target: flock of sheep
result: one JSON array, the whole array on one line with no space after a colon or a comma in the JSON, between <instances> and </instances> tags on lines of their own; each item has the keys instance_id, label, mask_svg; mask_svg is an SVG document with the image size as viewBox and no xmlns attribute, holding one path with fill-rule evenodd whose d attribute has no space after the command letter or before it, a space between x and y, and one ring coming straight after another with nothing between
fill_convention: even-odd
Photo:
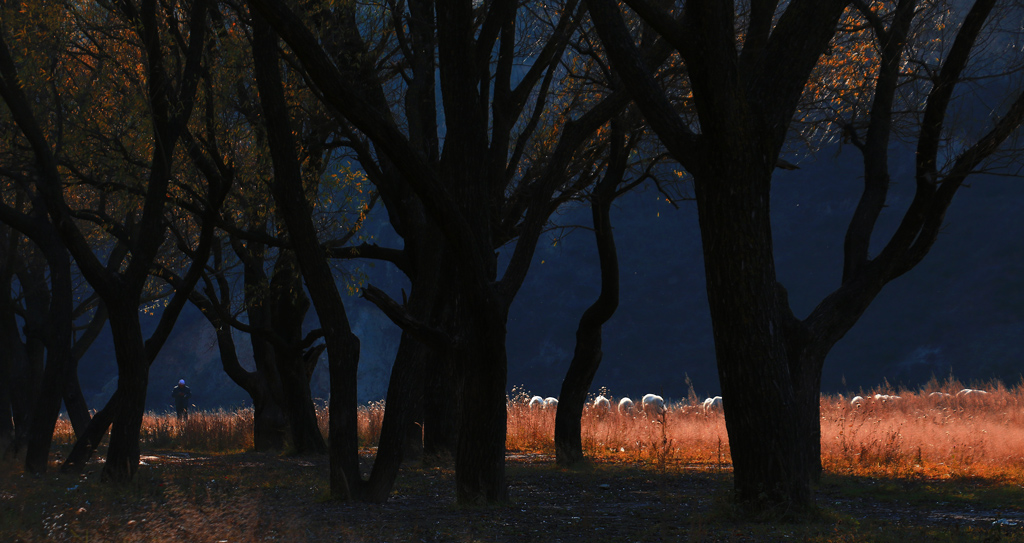
<instances>
[{"instance_id":1,"label":"flock of sheep","mask_svg":"<svg viewBox=\"0 0 1024 543\"><path fill-rule=\"evenodd\" d=\"M638 407L629 397L624 397L619 400L617 406L618 413L625 415L640 413L650 416L659 416L665 413L667 409L665 401L661 396L654 394L645 394ZM853 397L850 401L850 406L856 408L875 402L883 404L897 402L903 398L898 395L891 395L878 393L871 396L864 397L859 395ZM945 392L933 392L928 395L930 399L937 400L957 398L963 399L981 398L989 393L985 390L966 388L953 395ZM529 409L552 409L557 407L558 399L554 397L533 396L528 403ZM697 408L704 414L709 414L713 412L722 410L722 396L715 396L705 399ZM608 413L612 411L612 402L603 395L598 395L588 407L600 413Z\"/></svg>"},{"instance_id":2,"label":"flock of sheep","mask_svg":"<svg viewBox=\"0 0 1024 543\"><path fill-rule=\"evenodd\" d=\"M929 398L935 400L950 399L954 397L964 399L977 398L981 398L988 394L988 391L977 389L965 388L957 392L955 396L945 392L936 391L928 394ZM898 395L876 394L866 398L859 395L853 397L850 401L851 407L861 407L871 402L888 403L897 402L903 398Z\"/></svg>"},{"instance_id":3,"label":"flock of sheep","mask_svg":"<svg viewBox=\"0 0 1024 543\"><path fill-rule=\"evenodd\" d=\"M628 397L621 398L617 405L617 411L621 414L626 415L638 412L651 416L659 416L665 413L667 409L665 401L661 396L654 394L646 394L642 399L639 407ZM558 399L553 397L543 398L539 396L533 396L528 403L530 409L547 409L557 407ZM722 396L715 396L704 400L700 406L701 411L706 414L722 409ZM611 412L612 408L611 401L603 395L598 395L590 405L591 409L605 413Z\"/></svg>"}]
</instances>

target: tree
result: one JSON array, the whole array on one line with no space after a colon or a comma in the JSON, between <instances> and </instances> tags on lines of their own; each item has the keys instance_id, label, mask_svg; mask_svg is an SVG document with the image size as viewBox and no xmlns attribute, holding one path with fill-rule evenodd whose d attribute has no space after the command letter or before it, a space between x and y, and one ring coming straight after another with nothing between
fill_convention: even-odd
<instances>
[{"instance_id":1,"label":"tree","mask_svg":"<svg viewBox=\"0 0 1024 543\"><path fill-rule=\"evenodd\" d=\"M204 80L205 122L201 133L186 136L191 161L210 178L229 171L235 190L229 195L218 222L222 234L214 246L209 272L203 274L204 288L193 291L190 298L215 328L223 366L227 374L252 397L254 408L254 445L259 450L284 448L287 440L296 452L325 452L308 383L324 346L312 344L323 335L318 329L303 337L303 323L310 305L286 230L270 193L273 170L267 151L267 136L253 80L253 62L249 50L249 39L235 12L213 10L218 45ZM292 77L285 91L296 101L302 176L313 196L318 190L329 194L317 207L326 209L332 198L351 204L324 180L331 152L328 140L333 136L321 107L303 86L301 78ZM242 368L236 350L233 329L248 333L255 365L253 372ZM177 202L196 215L202 210L186 202ZM169 272L166 278L175 285L181 279ZM180 250L189 251L188 242Z\"/></svg>"},{"instance_id":2,"label":"tree","mask_svg":"<svg viewBox=\"0 0 1024 543\"><path fill-rule=\"evenodd\" d=\"M601 282L600 294L581 316L577 330L574 353L562 384L555 419L555 433L556 463L563 465L573 465L584 462L581 421L587 396L603 357L602 346L602 328L615 312L619 299L619 270L611 219L611 206L615 199L653 177L651 172L662 157L649 151L636 153L644 136L644 125L637 119L630 119L624 115L612 121L608 153L603 177L595 183L589 195L594 235L598 253ZM643 164L629 164L630 154L635 154L649 163L638 172L630 172ZM632 121L633 126L627 139L626 126Z\"/></svg>"},{"instance_id":3,"label":"tree","mask_svg":"<svg viewBox=\"0 0 1024 543\"><path fill-rule=\"evenodd\" d=\"M572 87L558 87L566 46L581 17L575 1L531 11L509 1L476 6L473 2L426 2L396 3L358 13L354 4L310 11L301 18L277 0L251 0L251 11L261 14L286 43L342 126L352 126L351 149L379 191L395 230L405 238L406 249L391 258L412 270L413 289L406 304L398 304L375 289L365 288L364 295L376 303L412 337L433 348L438 360L450 362L434 366L427 373L447 377L459 408L456 452L457 498L462 503L499 502L507 498L504 476L505 404L505 326L508 309L526 274L538 239L552 211L590 183L590 166L576 161L582 148L593 144L593 134L627 104L623 93L571 95ZM409 427L403 422L388 424L388 416L407 417L408 407L400 405L416 388L419 357L397 359L388 396L383 433L399 436ZM394 21L395 48L380 56L367 44L360 21L380 19ZM354 449L348 447L345 477L332 479L332 489L358 487ZM495 248L514 242L511 260L500 275ZM297 253L315 304L327 304L332 297L316 295L301 254ZM383 437L371 482L380 465L385 444L405 441ZM523 71L514 68L518 60L530 58ZM355 380L353 364L342 381ZM376 62L401 55L402 63ZM396 87L405 101L389 99ZM392 458L380 473L396 468Z\"/></svg>"},{"instance_id":4,"label":"tree","mask_svg":"<svg viewBox=\"0 0 1024 543\"><path fill-rule=\"evenodd\" d=\"M28 471L38 474L46 470L50 444L62 400L77 434L83 432L90 418L78 381L77 362L95 339L105 322L105 312L98 307L79 338L74 337L73 325L77 318L95 306L95 297L89 296L74 308L75 296L70 258L41 209L27 214L6 205L0 205L0 218L5 224L0 227L5 234L9 251L0 265L5 294L0 302L0 324L7 348L2 355L3 390L0 394L1 415L0 440L4 456L17 454L23 446L28 445L25 466ZM20 240L19 230L31 236L35 243L25 243ZM18 331L18 317L24 322L24 340Z\"/></svg>"},{"instance_id":5,"label":"tree","mask_svg":"<svg viewBox=\"0 0 1024 543\"><path fill-rule=\"evenodd\" d=\"M802 321L790 311L785 289L776 281L769 216L771 178L815 69L830 62L859 61L831 49L847 1L748 2L745 10L734 10L733 3L690 0L668 10L643 0L628 0L630 8L670 41L683 60L693 92L691 100L699 124L686 123L637 58L635 48L618 7L608 0L587 0L591 14L611 62L666 148L693 176L705 258L705 267L719 372L734 468L736 500L753 509L792 512L806 508L812 501L811 482L820 468L818 403L822 362L830 347L848 331L885 284L914 267L930 249L956 188L1015 132L1024 118L1024 98L1015 90L985 134L954 149L948 164L940 169L938 145L948 130L943 121L995 2L987 0L972 3L947 51L936 52L919 74L926 83L920 127L917 133L916 195L899 228L875 257L868 256L871 234L884 203L890 175L885 160L888 139L893 130L893 101L899 83L912 77L900 71L908 51L907 24L922 13L916 0L855 5L879 39L880 55L875 59L869 134L857 142L865 148L865 191L848 229L843 283ZM852 139L861 135L847 123Z\"/></svg>"},{"instance_id":6,"label":"tree","mask_svg":"<svg viewBox=\"0 0 1024 543\"><path fill-rule=\"evenodd\" d=\"M120 175L138 174L142 182L129 182L122 193L139 195L120 223L107 214L107 200L99 195L92 210L72 210L64 187L69 176L86 180L93 187L106 186L109 163L76 162L53 142L39 120L39 111L27 100L16 63L4 37L0 37L0 93L34 158L32 183L63 243L108 310L118 364L118 387L107 406L94 418L80 444L94 447L112 421L111 440L102 476L113 481L129 481L139 465L138 441L150 364L169 333L206 258L200 258L185 276L184 287L169 303L154 334L144 342L137 311L153 265L164 242L168 219L164 213L175 172L176 150L193 110L207 35L207 6L202 0L187 6L157 5L156 1L142 0L139 5L119 1L108 17L97 17L103 27L88 26L97 12L67 19L84 24L73 29L74 51L89 61L81 64L66 63L57 81L85 92L75 97L84 96L128 109L88 111L87 114L106 114L109 124L88 124L89 117L77 118L92 129L83 140L99 143L104 153L122 156ZM77 221L84 219L95 221L127 247L131 258L103 263L102 256L115 256L90 243ZM211 185L205 196L207 204L195 230L203 230L196 251L200 255L210 247L215 213L228 187ZM142 109L131 109L134 93L105 92L104 83L130 87L136 82L146 99ZM61 101L65 94L49 97L60 106L51 109L77 111ZM151 137L141 144L131 139L149 129ZM172 43L177 54L167 55L164 39ZM82 462L82 447L76 446L73 459ZM148 160L131 155L141 147ZM61 14L71 7L59 4L55 6Z\"/></svg>"}]
</instances>

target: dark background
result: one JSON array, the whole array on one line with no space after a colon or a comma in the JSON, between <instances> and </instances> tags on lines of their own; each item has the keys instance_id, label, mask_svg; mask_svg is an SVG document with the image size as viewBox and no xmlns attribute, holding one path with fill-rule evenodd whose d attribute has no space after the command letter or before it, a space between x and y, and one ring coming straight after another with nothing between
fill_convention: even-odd
<instances>
[{"instance_id":1,"label":"dark background","mask_svg":"<svg viewBox=\"0 0 1024 543\"><path fill-rule=\"evenodd\" d=\"M822 385L824 393L856 391L885 385L916 387L935 377L942 379L952 375L966 382L999 379L1010 385L1019 383L1024 362L1024 213L1024 183L1019 178L975 175L956 197L935 247L917 268L889 284L849 334L837 344L826 361ZM652 186L619 199L612 213L621 270L621 301L617 313L604 329L604 360L592 388L606 387L616 396L660 393L668 399L682 399L687 394L687 376L700 396L719 392L696 212L693 202L681 202L677 211ZM801 319L840 282L843 235L861 190L859 155L848 147L825 149L792 171L777 170L772 193L773 229L778 276L789 291L793 309ZM599 276L592 234L583 228L551 231L540 243L528 278L513 305L508 324L509 388L519 384L535 395L556 396L572 354L577 319L598 294ZM170 410L170 390L181 377L192 387L194 403L201 409L246 405L248 398L221 370L212 328L192 307L182 314L174 333L151 369L148 408ZM382 399L400 333L375 307L354 296L347 301L348 315L362 344L359 390L361 402ZM81 362L80 376L90 407L99 409L116 387L116 369L108 331ZM912 167L905 152L892 171L893 186L889 204L881 219L875 253L896 226L913 195ZM405 278L387 263L361 265L369 281L399 299ZM560 224L590 226L589 210L582 206L564 210L555 220ZM369 227L380 244L395 244L381 208ZM325 355L313 380L314 398L328 398ZM307 325L315 327L315 313L311 310Z\"/></svg>"}]
</instances>

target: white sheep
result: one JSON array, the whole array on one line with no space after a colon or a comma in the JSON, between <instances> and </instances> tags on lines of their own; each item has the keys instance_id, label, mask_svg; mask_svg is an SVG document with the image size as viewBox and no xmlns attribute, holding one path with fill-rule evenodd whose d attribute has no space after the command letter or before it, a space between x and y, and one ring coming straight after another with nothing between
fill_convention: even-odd
<instances>
[{"instance_id":1,"label":"white sheep","mask_svg":"<svg viewBox=\"0 0 1024 543\"><path fill-rule=\"evenodd\" d=\"M665 401L661 396L653 394L646 394L642 399L642 404L645 415L660 415L666 412Z\"/></svg>"},{"instance_id":2,"label":"white sheep","mask_svg":"<svg viewBox=\"0 0 1024 543\"><path fill-rule=\"evenodd\" d=\"M634 408L634 403L631 399L627 397L622 397L618 403L617 409L620 414L631 414Z\"/></svg>"},{"instance_id":3,"label":"white sheep","mask_svg":"<svg viewBox=\"0 0 1024 543\"><path fill-rule=\"evenodd\" d=\"M528 407L531 409L539 409L544 407L544 399L539 396L533 396L528 403Z\"/></svg>"},{"instance_id":4,"label":"white sheep","mask_svg":"<svg viewBox=\"0 0 1024 543\"><path fill-rule=\"evenodd\" d=\"M592 408L600 412L605 413L609 412L611 408L610 402L604 395L600 395L595 398L592 405Z\"/></svg>"},{"instance_id":5,"label":"white sheep","mask_svg":"<svg viewBox=\"0 0 1024 543\"><path fill-rule=\"evenodd\" d=\"M722 396L716 396L707 398L703 401L701 406L703 414L708 414L713 411L722 409Z\"/></svg>"},{"instance_id":6,"label":"white sheep","mask_svg":"<svg viewBox=\"0 0 1024 543\"><path fill-rule=\"evenodd\" d=\"M971 397L969 396L980 397L985 395L989 393L985 390L965 388L957 393L957 397Z\"/></svg>"},{"instance_id":7,"label":"white sheep","mask_svg":"<svg viewBox=\"0 0 1024 543\"><path fill-rule=\"evenodd\" d=\"M855 396L851 399L850 404L853 407L859 407L864 403L864 399L862 396L858 395L856 396Z\"/></svg>"},{"instance_id":8,"label":"white sheep","mask_svg":"<svg viewBox=\"0 0 1024 543\"><path fill-rule=\"evenodd\" d=\"M548 397L543 399L543 407L546 409L553 408L557 408L558 402L557 398L552 397Z\"/></svg>"},{"instance_id":9,"label":"white sheep","mask_svg":"<svg viewBox=\"0 0 1024 543\"><path fill-rule=\"evenodd\" d=\"M874 397L875 400L884 403L892 402L897 401L903 399L897 395L892 395L880 394L876 393Z\"/></svg>"}]
</instances>

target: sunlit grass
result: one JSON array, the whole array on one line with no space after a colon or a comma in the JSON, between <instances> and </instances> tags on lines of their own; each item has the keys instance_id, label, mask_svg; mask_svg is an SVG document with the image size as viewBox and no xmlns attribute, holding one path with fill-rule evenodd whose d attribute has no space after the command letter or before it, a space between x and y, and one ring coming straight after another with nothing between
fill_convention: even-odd
<instances>
[{"instance_id":1,"label":"sunlit grass","mask_svg":"<svg viewBox=\"0 0 1024 543\"><path fill-rule=\"evenodd\" d=\"M967 386L953 379L943 383L932 382L916 390L876 389L859 393L865 400L857 407L850 404L850 395L825 395L821 400L822 464L827 472L861 476L930 478L976 477L1024 481L1024 386L1009 388L996 381L974 385L969 388L985 390L985 394L956 395ZM582 421L582 435L585 455L599 461L657 462L715 469L730 467L728 438L722 411L703 412L697 399L692 397L670 406L663 417L649 417L639 412L620 414L614 409L609 413L586 407ZM509 399L507 447L511 450L554 454L554 410L532 409L528 406L529 393L517 390ZM900 399L887 401L874 400L875 394L898 395Z\"/></svg>"},{"instance_id":2,"label":"sunlit grass","mask_svg":"<svg viewBox=\"0 0 1024 543\"><path fill-rule=\"evenodd\" d=\"M967 386L953 379L943 383L933 382L917 390L875 389L858 393L866 400L858 406L851 405L849 395L823 395L821 403L822 439L822 462L826 472L846 475L934 479L939 478L976 477L1024 481L1024 386L1009 388L996 381L970 386L988 392L982 395L956 395ZM692 396L670 406L663 416L650 417L639 411L623 414L586 407L582 421L582 440L586 457L601 462L636 462L710 469L727 469L731 466L728 437L722 410L703 412L699 398ZM143 448L188 450L210 452L231 452L252 449L253 410L247 409L192 412L186 424L178 421L173 413L146 413L141 435ZM506 445L510 452L554 455L554 409L530 409L528 392L516 388L508 400L508 431ZM379 439L384 410L383 400L360 406L358 413L360 447L374 447ZM61 417L54 434L55 445L71 445L75 438L69 422ZM320 401L316 408L321 430L327 436L328 408ZM887 401L875 400L874 394L899 395L900 399ZM615 404L619 399L602 390Z\"/></svg>"}]
</instances>

